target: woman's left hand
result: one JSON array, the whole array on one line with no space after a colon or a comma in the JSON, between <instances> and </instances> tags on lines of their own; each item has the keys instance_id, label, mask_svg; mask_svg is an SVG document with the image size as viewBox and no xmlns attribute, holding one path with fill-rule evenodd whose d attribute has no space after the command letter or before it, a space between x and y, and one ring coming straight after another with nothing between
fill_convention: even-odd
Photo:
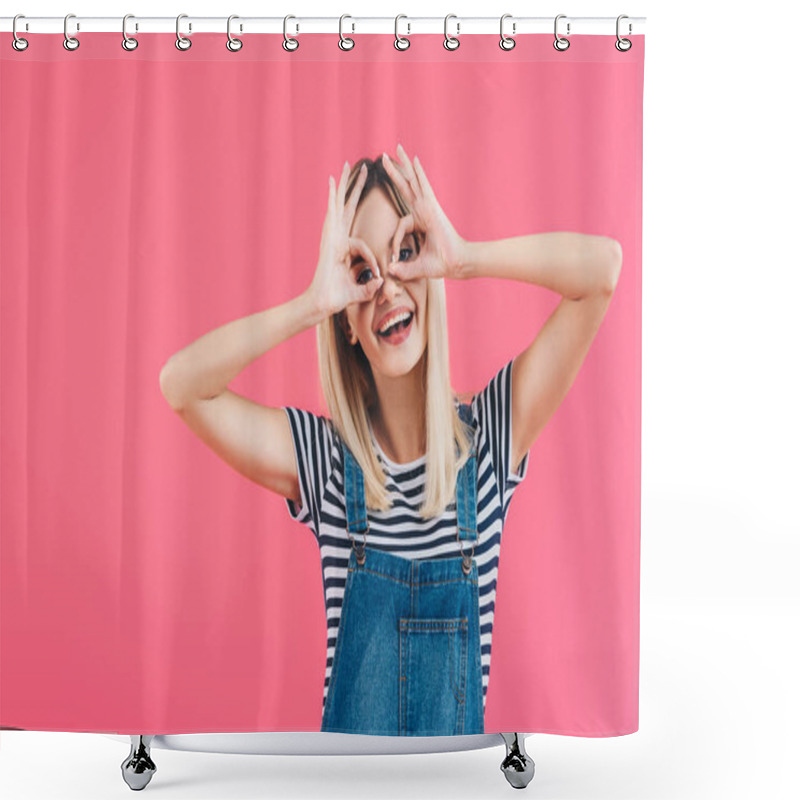
<instances>
[{"instance_id":1,"label":"woman's left hand","mask_svg":"<svg viewBox=\"0 0 800 800\"><path fill-rule=\"evenodd\" d=\"M417 156L412 164L402 146L398 143L397 152L404 168L398 168L384 152L382 160L383 164L409 208L411 213L401 218L392 243L392 260L388 271L402 280L412 280L420 277L433 278L457 278L465 256L467 242L458 234L439 204ZM419 255L411 260L402 262L397 259L398 251L405 236L413 231L423 234Z\"/></svg>"}]
</instances>

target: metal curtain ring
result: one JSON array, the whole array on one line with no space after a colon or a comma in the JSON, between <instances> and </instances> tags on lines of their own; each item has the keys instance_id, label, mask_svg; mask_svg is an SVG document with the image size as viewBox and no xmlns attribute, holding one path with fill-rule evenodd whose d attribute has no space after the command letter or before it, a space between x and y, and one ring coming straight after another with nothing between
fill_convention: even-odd
<instances>
[{"instance_id":1,"label":"metal curtain ring","mask_svg":"<svg viewBox=\"0 0 800 800\"><path fill-rule=\"evenodd\" d=\"M76 17L76 15L72 13L65 15L64 22L64 40L63 45L65 49L72 51L76 50L80 44L79 40L75 37L69 36L67 31L68 21L69 17ZM77 29L79 32L79 22L77 25Z\"/></svg>"},{"instance_id":2,"label":"metal curtain ring","mask_svg":"<svg viewBox=\"0 0 800 800\"><path fill-rule=\"evenodd\" d=\"M456 14L447 14L444 20L444 37L443 46L450 51L456 50L460 45L460 41L458 38L450 36L447 29L449 18L457 18ZM460 22L457 21L456 36L460 33Z\"/></svg>"},{"instance_id":3,"label":"metal curtain ring","mask_svg":"<svg viewBox=\"0 0 800 800\"><path fill-rule=\"evenodd\" d=\"M188 17L188 14L182 13L177 16L176 21L176 48L182 51L188 50L191 47L192 43L190 39L182 35L180 31L180 19ZM191 22L189 25L189 29L191 32Z\"/></svg>"},{"instance_id":4,"label":"metal curtain ring","mask_svg":"<svg viewBox=\"0 0 800 800\"><path fill-rule=\"evenodd\" d=\"M622 18L628 19L629 17L623 14L618 16L616 22L616 36L617 40L615 43L615 47L619 50L617 51L625 52L631 49L632 45L632 40L625 38L620 38L620 22ZM632 29L629 22L629 35Z\"/></svg>"},{"instance_id":5,"label":"metal curtain ring","mask_svg":"<svg viewBox=\"0 0 800 800\"><path fill-rule=\"evenodd\" d=\"M505 19L514 15L508 13L501 16L500 21L500 40L499 44L500 48L506 51L511 50L515 47L516 42L513 38L504 34L503 28ZM512 24L512 34L516 33L516 26L514 21Z\"/></svg>"},{"instance_id":6,"label":"metal curtain ring","mask_svg":"<svg viewBox=\"0 0 800 800\"><path fill-rule=\"evenodd\" d=\"M284 40L282 44L283 48L287 51L292 52L298 49L299 45L299 39L288 35L287 30L287 21L290 19L296 19L295 15L287 15L284 17L283 28L283 32ZM299 31L299 25L296 26L296 31Z\"/></svg>"},{"instance_id":7,"label":"metal curtain ring","mask_svg":"<svg viewBox=\"0 0 800 800\"><path fill-rule=\"evenodd\" d=\"M29 44L28 40L18 36L16 30L16 26L18 18L25 18L21 13L14 16L12 24L12 47L19 52L26 50Z\"/></svg>"},{"instance_id":8,"label":"metal curtain ring","mask_svg":"<svg viewBox=\"0 0 800 800\"><path fill-rule=\"evenodd\" d=\"M121 46L127 51L134 51L138 46L138 39L128 36L126 32L126 24L128 19L135 16L132 14L127 14L123 17L122 24L122 39ZM138 30L138 23L135 28Z\"/></svg>"},{"instance_id":9,"label":"metal curtain ring","mask_svg":"<svg viewBox=\"0 0 800 800\"><path fill-rule=\"evenodd\" d=\"M569 40L559 35L558 30L558 20L568 16L564 14L560 14L555 17L554 30L555 35L554 46L558 51L564 51L568 49L570 45ZM567 21L567 36L570 32L570 23Z\"/></svg>"},{"instance_id":10,"label":"metal curtain ring","mask_svg":"<svg viewBox=\"0 0 800 800\"><path fill-rule=\"evenodd\" d=\"M401 14L396 16L395 21L395 40L394 45L396 49L401 51L409 49L411 43L409 38L403 37L399 37L398 28L399 19L403 18L407 19L407 15ZM408 32L410 35L410 23L407 22Z\"/></svg>"},{"instance_id":11,"label":"metal curtain ring","mask_svg":"<svg viewBox=\"0 0 800 800\"><path fill-rule=\"evenodd\" d=\"M227 22L227 39L226 46L229 51L233 52L237 52L243 48L243 42L242 40L231 35L231 20L235 18L239 19L239 16L234 14L229 16Z\"/></svg>"},{"instance_id":12,"label":"metal curtain ring","mask_svg":"<svg viewBox=\"0 0 800 800\"><path fill-rule=\"evenodd\" d=\"M356 42L351 38L343 36L342 25L344 19L346 18L353 19L349 14L342 14L339 19L339 36L340 38L338 44L341 49L347 51L352 50ZM353 22L353 31L355 31L355 25Z\"/></svg>"}]
</instances>

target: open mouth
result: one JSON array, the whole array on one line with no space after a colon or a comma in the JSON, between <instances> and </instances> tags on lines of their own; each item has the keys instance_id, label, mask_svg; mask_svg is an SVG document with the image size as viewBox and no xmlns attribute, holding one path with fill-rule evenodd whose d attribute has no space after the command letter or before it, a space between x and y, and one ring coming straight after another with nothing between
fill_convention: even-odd
<instances>
[{"instance_id":1,"label":"open mouth","mask_svg":"<svg viewBox=\"0 0 800 800\"><path fill-rule=\"evenodd\" d=\"M395 324L383 332L378 332L378 335L384 338L389 338L400 331L409 327L413 319L413 312L406 318L406 319Z\"/></svg>"}]
</instances>

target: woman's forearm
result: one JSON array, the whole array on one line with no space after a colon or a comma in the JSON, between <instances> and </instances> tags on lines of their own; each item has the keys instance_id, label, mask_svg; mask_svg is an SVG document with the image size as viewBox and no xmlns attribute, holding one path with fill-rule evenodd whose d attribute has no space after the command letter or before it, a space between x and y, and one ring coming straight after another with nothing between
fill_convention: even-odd
<instances>
[{"instance_id":1,"label":"woman's forearm","mask_svg":"<svg viewBox=\"0 0 800 800\"><path fill-rule=\"evenodd\" d=\"M171 407L176 410L189 400L214 397L222 392L231 380L253 361L277 345L321 321L326 315L310 292L306 291L282 304L227 323L205 334L170 357L160 372L161 390Z\"/></svg>"},{"instance_id":2,"label":"woman's forearm","mask_svg":"<svg viewBox=\"0 0 800 800\"><path fill-rule=\"evenodd\" d=\"M609 237L573 232L560 231L526 235L491 241L467 243L463 262L456 277L460 279L480 277L506 278L541 285L571 299L577 299L593 293L613 290L621 268L622 254L619 242Z\"/></svg>"}]
</instances>

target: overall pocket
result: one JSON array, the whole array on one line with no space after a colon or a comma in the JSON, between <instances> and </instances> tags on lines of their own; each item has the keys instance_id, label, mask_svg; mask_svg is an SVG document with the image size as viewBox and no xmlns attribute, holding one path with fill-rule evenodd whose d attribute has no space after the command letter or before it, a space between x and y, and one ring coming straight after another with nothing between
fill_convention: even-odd
<instances>
[{"instance_id":1,"label":"overall pocket","mask_svg":"<svg viewBox=\"0 0 800 800\"><path fill-rule=\"evenodd\" d=\"M457 735L463 733L467 678L468 654L468 617L453 618L399 618L399 735Z\"/></svg>"}]
</instances>

